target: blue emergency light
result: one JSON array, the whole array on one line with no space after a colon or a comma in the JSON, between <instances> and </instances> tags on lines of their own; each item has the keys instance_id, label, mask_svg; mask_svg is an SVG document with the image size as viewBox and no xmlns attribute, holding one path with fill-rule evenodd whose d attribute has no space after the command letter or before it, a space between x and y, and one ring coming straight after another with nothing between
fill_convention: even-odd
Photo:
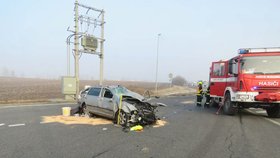
<instances>
[{"instance_id":1,"label":"blue emergency light","mask_svg":"<svg viewBox=\"0 0 280 158\"><path fill-rule=\"evenodd\" d=\"M242 48L238 50L238 54L242 54L253 53L261 53L276 52L280 52L280 47L270 47L266 48Z\"/></svg>"},{"instance_id":2,"label":"blue emergency light","mask_svg":"<svg viewBox=\"0 0 280 158\"><path fill-rule=\"evenodd\" d=\"M245 54L249 52L249 50L247 49L239 49L238 52L238 54Z\"/></svg>"}]
</instances>

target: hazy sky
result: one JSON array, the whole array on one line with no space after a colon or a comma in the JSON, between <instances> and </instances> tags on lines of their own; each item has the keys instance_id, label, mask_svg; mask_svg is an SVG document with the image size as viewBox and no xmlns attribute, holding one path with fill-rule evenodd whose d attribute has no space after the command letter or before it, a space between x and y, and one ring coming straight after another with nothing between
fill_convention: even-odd
<instances>
[{"instance_id":1,"label":"hazy sky","mask_svg":"<svg viewBox=\"0 0 280 158\"><path fill-rule=\"evenodd\" d=\"M105 29L105 79L141 80L150 81L155 81L157 34L161 33L159 53L159 81L167 81L169 73L183 76L188 80L195 81L200 79L207 80L211 61L230 58L237 54L237 49L244 47L268 47L280 45L280 23L279 0L137 0L80 0L80 3L106 10L105 18L106 22ZM2 0L0 7L1 30L0 43L0 73L5 69L10 71L14 70L17 76L34 77L56 78L66 74L66 38L70 33L66 31L68 26L73 29L74 0ZM80 58L81 78L99 78L99 60L98 56L85 54ZM73 62L71 69L73 75Z\"/></svg>"}]
</instances>

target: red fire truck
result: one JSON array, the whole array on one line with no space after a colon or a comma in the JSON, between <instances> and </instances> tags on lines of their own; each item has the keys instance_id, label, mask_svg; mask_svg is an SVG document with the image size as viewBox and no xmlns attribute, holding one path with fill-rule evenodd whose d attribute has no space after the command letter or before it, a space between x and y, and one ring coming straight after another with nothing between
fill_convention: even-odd
<instances>
[{"instance_id":1,"label":"red fire truck","mask_svg":"<svg viewBox=\"0 0 280 158\"><path fill-rule=\"evenodd\" d=\"M269 117L280 117L280 48L251 48L239 49L237 56L232 58L228 60L224 60L213 62L210 71L210 79L209 79L211 103L212 105L217 104L223 106L224 113L230 115L234 115L238 108L248 108L252 107L265 109Z\"/></svg>"}]
</instances>

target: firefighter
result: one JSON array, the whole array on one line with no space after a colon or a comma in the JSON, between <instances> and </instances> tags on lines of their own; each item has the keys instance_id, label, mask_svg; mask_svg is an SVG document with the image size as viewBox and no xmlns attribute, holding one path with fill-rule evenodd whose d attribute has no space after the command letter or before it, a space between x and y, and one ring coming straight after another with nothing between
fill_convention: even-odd
<instances>
[{"instance_id":1,"label":"firefighter","mask_svg":"<svg viewBox=\"0 0 280 158\"><path fill-rule=\"evenodd\" d=\"M204 106L208 108L209 108L210 100L210 86L209 85L205 94L206 100L206 101Z\"/></svg>"},{"instance_id":2,"label":"firefighter","mask_svg":"<svg viewBox=\"0 0 280 158\"><path fill-rule=\"evenodd\" d=\"M200 82L202 81L198 82L197 96L197 106L201 106L202 96L203 91L202 86L202 82Z\"/></svg>"}]
</instances>

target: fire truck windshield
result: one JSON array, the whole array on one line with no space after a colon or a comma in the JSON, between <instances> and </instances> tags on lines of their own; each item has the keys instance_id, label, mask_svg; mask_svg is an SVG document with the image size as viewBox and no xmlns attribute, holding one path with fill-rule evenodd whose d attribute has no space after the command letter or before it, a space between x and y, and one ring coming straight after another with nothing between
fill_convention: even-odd
<instances>
[{"instance_id":1,"label":"fire truck windshield","mask_svg":"<svg viewBox=\"0 0 280 158\"><path fill-rule=\"evenodd\" d=\"M280 56L252 56L250 57L243 57L240 62L241 64L241 72L244 74L280 74L280 68L279 70L280 64Z\"/></svg>"}]
</instances>

